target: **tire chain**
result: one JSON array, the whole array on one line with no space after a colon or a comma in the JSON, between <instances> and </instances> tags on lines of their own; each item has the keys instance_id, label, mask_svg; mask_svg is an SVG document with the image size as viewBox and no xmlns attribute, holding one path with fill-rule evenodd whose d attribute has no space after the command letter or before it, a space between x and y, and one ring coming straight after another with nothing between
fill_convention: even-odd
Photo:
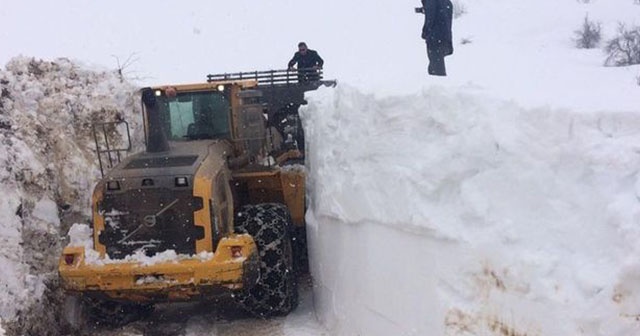
<instances>
[{"instance_id":1,"label":"tire chain","mask_svg":"<svg viewBox=\"0 0 640 336\"><path fill-rule=\"evenodd\" d=\"M239 303L248 311L257 316L265 318L269 316L285 314L295 308L297 295L291 291L296 291L295 284L295 276L292 269L287 264L287 256L284 256L286 246L284 240L290 238L289 231L290 216L287 209L283 204L268 203L243 207L236 217L236 230L240 233L247 233L253 236L259 251L260 261L260 277L255 286L249 290L235 295ZM293 258L290 253L289 258Z\"/></svg>"}]
</instances>

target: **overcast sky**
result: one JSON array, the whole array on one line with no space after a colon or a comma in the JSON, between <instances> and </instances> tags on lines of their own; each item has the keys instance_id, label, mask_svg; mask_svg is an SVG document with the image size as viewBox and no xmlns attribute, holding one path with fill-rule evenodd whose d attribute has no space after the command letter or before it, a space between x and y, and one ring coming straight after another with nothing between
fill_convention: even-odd
<instances>
[{"instance_id":1,"label":"overcast sky","mask_svg":"<svg viewBox=\"0 0 640 336\"><path fill-rule=\"evenodd\" d=\"M201 82L211 73L283 69L296 50L298 41L306 41L311 49L316 49L325 60L325 77L380 95L414 94L432 86L455 87L532 107L547 106L578 108L585 111L607 109L636 110L640 103L636 81L640 74L640 66L619 68L603 67L605 55L602 49L576 49L572 39L586 16L603 24L603 40L611 39L620 23L638 24L640 7L629 0L594 1L587 3L565 0L552 11L534 1L476 0L456 0L465 13L453 22L454 54L446 59L448 77L442 78L426 75L427 60L424 41L420 38L423 16L414 13L413 7L420 6L419 0L378 0L374 2L362 0L273 0L255 1L239 0L222 2L205 0L175 1L90 1L0 0L0 64L4 64L14 56L22 55L50 60L63 56L88 65L111 69L123 66L125 75L136 84L154 85Z\"/></svg>"},{"instance_id":2,"label":"overcast sky","mask_svg":"<svg viewBox=\"0 0 640 336\"><path fill-rule=\"evenodd\" d=\"M123 63L131 56L133 61L125 69L129 76L140 78L146 83L203 81L207 73L275 69L283 68L296 50L298 41L305 41L325 59L328 77L339 73L355 84L364 80L359 74L366 71L361 66L372 63L387 67L400 59L390 60L388 51L380 53L381 49L396 48L413 56L410 60L418 67L415 76L421 76L425 64L424 44L419 36L421 17L413 13L413 8L421 3L416 0L379 0L372 6L360 1L348 2L337 0L309 1L305 0L235 1L221 3L206 0L178 1L93 1L83 0L59 2L39 0L25 1L0 0L0 62L3 66L12 56L23 55L46 59L66 57L88 64L114 68ZM375 22L374 28L365 22Z\"/></svg>"}]
</instances>

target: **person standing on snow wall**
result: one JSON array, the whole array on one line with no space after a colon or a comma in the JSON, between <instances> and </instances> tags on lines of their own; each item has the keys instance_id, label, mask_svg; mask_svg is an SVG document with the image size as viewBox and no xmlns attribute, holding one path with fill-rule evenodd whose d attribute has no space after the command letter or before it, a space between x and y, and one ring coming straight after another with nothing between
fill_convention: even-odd
<instances>
[{"instance_id":1,"label":"person standing on snow wall","mask_svg":"<svg viewBox=\"0 0 640 336\"><path fill-rule=\"evenodd\" d=\"M453 54L452 35L452 28L453 6L451 0L421 0L423 8L416 8L416 12L424 14L425 19L422 31L422 37L426 43L428 59L429 59L428 72L429 75L446 76L446 71L444 57Z\"/></svg>"}]
</instances>

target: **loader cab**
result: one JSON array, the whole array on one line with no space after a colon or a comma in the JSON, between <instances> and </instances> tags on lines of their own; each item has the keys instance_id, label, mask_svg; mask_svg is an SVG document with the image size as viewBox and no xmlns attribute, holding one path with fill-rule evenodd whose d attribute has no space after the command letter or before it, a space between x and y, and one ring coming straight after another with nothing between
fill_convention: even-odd
<instances>
[{"instance_id":1,"label":"loader cab","mask_svg":"<svg viewBox=\"0 0 640 336\"><path fill-rule=\"evenodd\" d=\"M225 139L229 138L231 129L230 123L231 101L227 91L216 91L192 92L185 92L177 94L173 97L160 96L158 100L159 104L159 112L164 123L164 128L170 141L185 141L205 139Z\"/></svg>"},{"instance_id":2,"label":"loader cab","mask_svg":"<svg viewBox=\"0 0 640 336\"><path fill-rule=\"evenodd\" d=\"M169 141L189 141L207 139L230 139L232 130L232 122L231 117L233 107L239 104L236 93L241 89L237 84L232 83L224 84L214 83L210 84L176 85L152 88L157 105L157 109L152 109L146 104L142 104L146 139L149 142L149 132L152 127L157 127L154 123L154 118L158 121L164 133ZM157 117L151 114L158 113Z\"/></svg>"},{"instance_id":3,"label":"loader cab","mask_svg":"<svg viewBox=\"0 0 640 336\"><path fill-rule=\"evenodd\" d=\"M251 79L242 81L224 81L196 84L165 86L151 88L154 98L153 105L143 101L142 107L144 119L145 136L148 152L154 152L149 148L156 148L153 143L157 137L152 135L159 132L167 142L183 142L203 140L226 140L233 143L235 151L235 156L246 155L256 156L261 149L265 131L265 119L260 102L261 92L255 89L257 83ZM164 149L170 146L159 146Z\"/></svg>"}]
</instances>

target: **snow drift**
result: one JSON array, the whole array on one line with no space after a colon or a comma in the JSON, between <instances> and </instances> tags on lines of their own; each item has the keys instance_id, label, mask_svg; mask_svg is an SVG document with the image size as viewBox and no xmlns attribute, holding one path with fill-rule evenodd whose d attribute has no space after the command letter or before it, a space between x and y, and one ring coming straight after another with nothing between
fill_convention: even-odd
<instances>
[{"instance_id":1,"label":"snow drift","mask_svg":"<svg viewBox=\"0 0 640 336\"><path fill-rule=\"evenodd\" d=\"M64 58L49 62L22 57L12 59L0 73L0 198L0 264L3 268L4 276L0 278L0 319L11 325L8 331L21 334L57 335L56 308L59 294L57 288L57 262L64 237L71 223L88 219L89 199L91 190L99 175L92 134L91 124L96 121L112 121L124 118L131 121L134 137L140 138L139 125L133 115L139 109L134 87L122 81L116 72L91 71Z\"/></svg>"},{"instance_id":2,"label":"snow drift","mask_svg":"<svg viewBox=\"0 0 640 336\"><path fill-rule=\"evenodd\" d=\"M578 114L569 110L531 109L458 92L429 88L416 95L379 99L343 85L334 90L323 90L312 95L302 114L308 142L310 210L307 215L311 266L315 287L316 310L322 322L336 335L631 335L640 333L640 264L637 258L640 246L640 174L640 114L611 111Z\"/></svg>"}]
</instances>

